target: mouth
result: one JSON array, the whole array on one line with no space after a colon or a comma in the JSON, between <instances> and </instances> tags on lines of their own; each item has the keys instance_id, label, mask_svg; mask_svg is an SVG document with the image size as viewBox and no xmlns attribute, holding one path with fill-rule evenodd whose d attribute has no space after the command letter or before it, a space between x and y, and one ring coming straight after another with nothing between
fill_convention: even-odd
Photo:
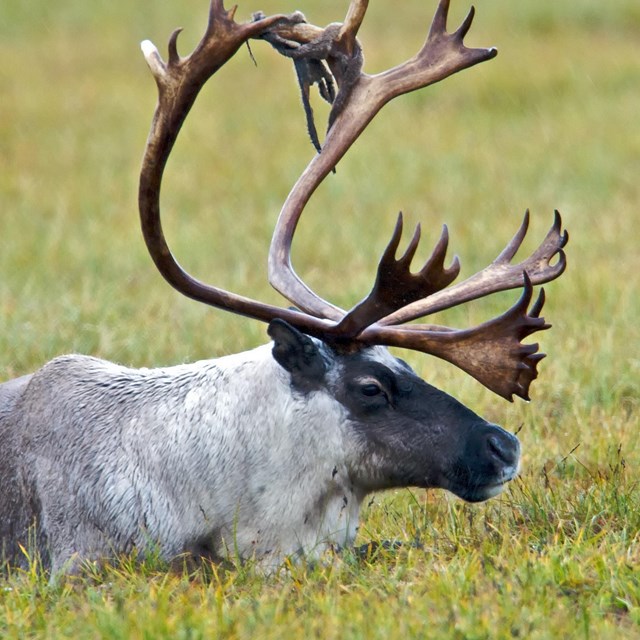
<instances>
[{"instance_id":1,"label":"mouth","mask_svg":"<svg viewBox=\"0 0 640 640\"><path fill-rule=\"evenodd\" d=\"M467 502L474 503L483 502L500 494L508 483L516 477L517 471L507 475L500 480L486 483L477 482L468 482L464 484L453 484L446 489Z\"/></svg>"},{"instance_id":2,"label":"mouth","mask_svg":"<svg viewBox=\"0 0 640 640\"><path fill-rule=\"evenodd\" d=\"M496 483L470 489L464 492L458 492L454 491L459 497L468 502L473 503L483 502L500 494L503 490L508 481Z\"/></svg>"}]
</instances>

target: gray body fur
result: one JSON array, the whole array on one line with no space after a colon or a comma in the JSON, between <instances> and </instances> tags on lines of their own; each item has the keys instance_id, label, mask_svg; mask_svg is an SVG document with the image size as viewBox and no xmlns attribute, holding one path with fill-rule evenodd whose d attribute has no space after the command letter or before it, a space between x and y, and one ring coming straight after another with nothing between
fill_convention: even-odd
<instances>
[{"instance_id":1,"label":"gray body fur","mask_svg":"<svg viewBox=\"0 0 640 640\"><path fill-rule=\"evenodd\" d=\"M327 542L346 544L355 534L360 499L349 484L347 469L351 447L344 433L344 415L338 404L319 392L310 397L292 395L286 372L274 361L267 346L246 354L165 369L131 370L89 357L69 356L53 360L32 377L0 386L1 397L14 407L0 414L0 456L14 463L4 467L0 503L2 539L25 539L24 532L4 529L13 522L23 529L38 519L40 528L55 545L51 550L53 572L75 557L94 558L157 544L165 558L203 546L222 556L236 548L244 555L292 554L303 548L311 551Z\"/></svg>"}]
</instances>

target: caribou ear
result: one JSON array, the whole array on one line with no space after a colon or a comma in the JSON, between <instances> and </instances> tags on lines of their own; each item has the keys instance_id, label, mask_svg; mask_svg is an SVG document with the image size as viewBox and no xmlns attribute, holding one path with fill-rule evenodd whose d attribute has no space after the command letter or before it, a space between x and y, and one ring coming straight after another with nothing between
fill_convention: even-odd
<instances>
[{"instance_id":1,"label":"caribou ear","mask_svg":"<svg viewBox=\"0 0 640 640\"><path fill-rule=\"evenodd\" d=\"M290 373L293 385L307 391L323 382L326 366L323 357L312 339L302 333L286 322L280 319L274 319L269 323L268 333L274 342L272 353L275 360L286 370Z\"/></svg>"}]
</instances>

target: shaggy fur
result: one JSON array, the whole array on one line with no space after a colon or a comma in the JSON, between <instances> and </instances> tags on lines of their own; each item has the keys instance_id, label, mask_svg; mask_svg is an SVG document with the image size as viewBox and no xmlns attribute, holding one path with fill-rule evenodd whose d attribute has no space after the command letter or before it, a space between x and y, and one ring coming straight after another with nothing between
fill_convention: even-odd
<instances>
[{"instance_id":1,"label":"shaggy fur","mask_svg":"<svg viewBox=\"0 0 640 640\"><path fill-rule=\"evenodd\" d=\"M272 565L293 554L317 555L330 546L350 545L356 535L360 505L368 492L386 487L411 485L448 488L469 501L493 496L517 472L519 445L515 437L486 422L445 394L426 384L384 348L375 347L345 356L281 323L269 329L275 342L242 354L167 368L134 370L90 357L73 355L55 358L36 373L0 385L0 543L8 560L19 564L23 558L18 548L31 540L52 572L74 571L84 559L100 560L135 548L142 554L151 547L168 559L185 552L217 559L236 553Z\"/></svg>"}]
</instances>

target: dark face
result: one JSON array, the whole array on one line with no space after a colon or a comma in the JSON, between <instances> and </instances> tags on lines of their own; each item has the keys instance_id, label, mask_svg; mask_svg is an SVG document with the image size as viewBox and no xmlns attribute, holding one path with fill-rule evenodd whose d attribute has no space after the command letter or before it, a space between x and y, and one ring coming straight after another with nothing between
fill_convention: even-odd
<instances>
[{"instance_id":1,"label":"dark face","mask_svg":"<svg viewBox=\"0 0 640 640\"><path fill-rule=\"evenodd\" d=\"M465 500L473 502L485 500L500 493L505 483L514 478L518 469L520 450L518 439L499 427L485 421L452 397L428 384L416 375L406 363L394 357L383 347L372 347L350 355L339 354L305 336L281 321L273 321L268 331L274 340L273 357L290 373L293 387L302 393L325 389L347 409L349 425L355 433L363 452L362 462L354 472L358 482L366 490L411 486L447 489Z\"/></svg>"},{"instance_id":2,"label":"dark face","mask_svg":"<svg viewBox=\"0 0 640 640\"><path fill-rule=\"evenodd\" d=\"M471 502L481 501L498 494L506 483L515 477L518 467L520 446L517 438L499 427L485 421L452 397L428 384L416 375L406 363L393 357L384 349L373 348L354 355L338 357L343 371L337 380L335 396L348 410L350 421L368 452L371 489L398 486L438 487L446 489Z\"/></svg>"}]
</instances>

